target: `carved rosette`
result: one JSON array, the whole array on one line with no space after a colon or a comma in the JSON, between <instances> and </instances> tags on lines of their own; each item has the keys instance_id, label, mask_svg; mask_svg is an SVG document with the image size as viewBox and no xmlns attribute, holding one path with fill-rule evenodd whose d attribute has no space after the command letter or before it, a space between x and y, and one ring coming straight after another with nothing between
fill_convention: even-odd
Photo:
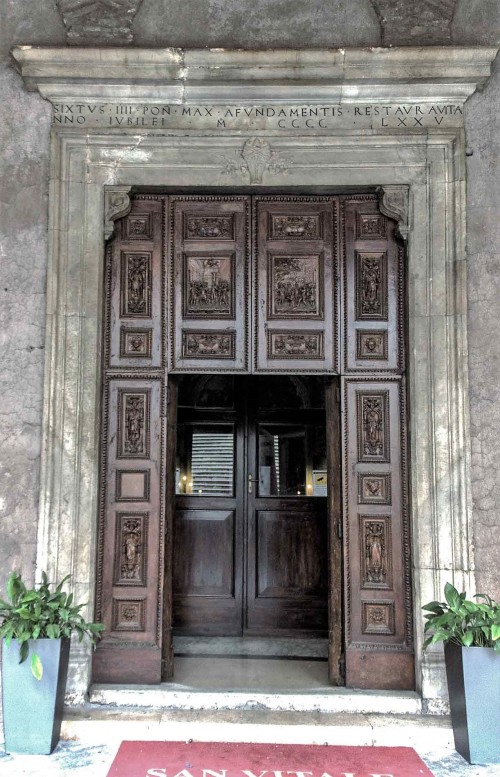
<instances>
[{"instance_id":1,"label":"carved rosette","mask_svg":"<svg viewBox=\"0 0 500 777\"><path fill-rule=\"evenodd\" d=\"M397 232L404 241L408 240L409 228L409 190L408 186L389 185L378 188L380 211L386 216L397 221Z\"/></svg>"},{"instance_id":2,"label":"carved rosette","mask_svg":"<svg viewBox=\"0 0 500 777\"><path fill-rule=\"evenodd\" d=\"M362 604L362 633L369 635L382 635L389 636L395 634L395 623L394 602L390 601L364 601Z\"/></svg>"},{"instance_id":3,"label":"carved rosette","mask_svg":"<svg viewBox=\"0 0 500 777\"><path fill-rule=\"evenodd\" d=\"M111 187L105 187L104 200L104 239L107 241L112 237L116 220L125 216L131 211L131 203L130 196L131 186L113 186Z\"/></svg>"}]
</instances>

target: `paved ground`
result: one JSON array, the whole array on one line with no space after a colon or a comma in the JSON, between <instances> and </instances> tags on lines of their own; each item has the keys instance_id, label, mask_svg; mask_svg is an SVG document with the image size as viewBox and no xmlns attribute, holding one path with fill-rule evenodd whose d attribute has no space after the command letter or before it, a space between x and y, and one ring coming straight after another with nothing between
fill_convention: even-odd
<instances>
[{"instance_id":1,"label":"paved ground","mask_svg":"<svg viewBox=\"0 0 500 777\"><path fill-rule=\"evenodd\" d=\"M33 756L11 755L0 752L0 777L63 777L67 775L74 777L105 777L116 752L116 747L111 747L104 744L96 745L88 745L73 741L62 741L51 756ZM463 758L456 753L436 753L419 751L419 753L436 777L500 777L500 765L472 766L466 763Z\"/></svg>"}]
</instances>

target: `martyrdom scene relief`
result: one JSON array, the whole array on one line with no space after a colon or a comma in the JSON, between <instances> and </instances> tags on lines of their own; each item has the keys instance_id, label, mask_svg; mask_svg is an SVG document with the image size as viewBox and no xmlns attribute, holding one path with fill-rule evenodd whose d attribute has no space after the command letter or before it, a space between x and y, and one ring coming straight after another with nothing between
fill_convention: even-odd
<instances>
[{"instance_id":1,"label":"martyrdom scene relief","mask_svg":"<svg viewBox=\"0 0 500 777\"><path fill-rule=\"evenodd\" d=\"M196 318L234 318L233 290L234 286L233 271L234 265L233 256L201 256L185 256L184 301L183 317Z\"/></svg>"},{"instance_id":2,"label":"martyrdom scene relief","mask_svg":"<svg viewBox=\"0 0 500 777\"><path fill-rule=\"evenodd\" d=\"M280 318L322 318L321 289L322 281L321 276L320 255L307 255L305 256L270 256L270 262L269 317Z\"/></svg>"}]
</instances>

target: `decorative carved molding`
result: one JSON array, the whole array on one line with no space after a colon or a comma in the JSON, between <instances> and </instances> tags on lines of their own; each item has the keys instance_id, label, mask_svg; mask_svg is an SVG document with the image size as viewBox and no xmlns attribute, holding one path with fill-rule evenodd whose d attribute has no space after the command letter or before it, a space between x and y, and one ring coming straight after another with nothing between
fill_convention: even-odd
<instances>
[{"instance_id":1,"label":"decorative carved molding","mask_svg":"<svg viewBox=\"0 0 500 777\"><path fill-rule=\"evenodd\" d=\"M292 358L309 359L320 359L324 358L323 349L323 332L310 332L312 331L292 332L268 330L267 334L268 356L269 359L288 359Z\"/></svg>"},{"instance_id":2,"label":"decorative carved molding","mask_svg":"<svg viewBox=\"0 0 500 777\"><path fill-rule=\"evenodd\" d=\"M271 214L270 223L269 240L296 240L300 239L305 240L310 240L321 239L321 219L320 215L291 215Z\"/></svg>"},{"instance_id":3,"label":"decorative carved molding","mask_svg":"<svg viewBox=\"0 0 500 777\"><path fill-rule=\"evenodd\" d=\"M106 242L113 236L114 230L114 221L129 214L131 207L131 201L130 196L131 186L113 186L111 187L105 187L104 194L104 238Z\"/></svg>"},{"instance_id":4,"label":"decorative carved molding","mask_svg":"<svg viewBox=\"0 0 500 777\"><path fill-rule=\"evenodd\" d=\"M235 355L235 348L236 336L235 332L217 332L195 331L183 331L182 338L182 354L183 358L193 358L234 359Z\"/></svg>"},{"instance_id":5,"label":"decorative carved molding","mask_svg":"<svg viewBox=\"0 0 500 777\"><path fill-rule=\"evenodd\" d=\"M224 215L217 214L213 215L201 215L193 213L186 213L184 216L184 240L197 239L234 240L234 214Z\"/></svg>"},{"instance_id":6,"label":"decorative carved molding","mask_svg":"<svg viewBox=\"0 0 500 777\"><path fill-rule=\"evenodd\" d=\"M56 0L56 4L66 29L67 43L75 45L106 45L129 44L133 42L131 27L134 18L143 0Z\"/></svg>"},{"instance_id":7,"label":"decorative carved molding","mask_svg":"<svg viewBox=\"0 0 500 777\"><path fill-rule=\"evenodd\" d=\"M405 242L408 238L409 230L409 189L407 186L393 185L385 185L377 189L379 196L379 210L386 216L397 221L397 233Z\"/></svg>"},{"instance_id":8,"label":"decorative carved molding","mask_svg":"<svg viewBox=\"0 0 500 777\"><path fill-rule=\"evenodd\" d=\"M228 159L224 159L225 165L222 171L228 175L233 175L237 173L250 175L250 184L261 184L266 171L276 174L288 172L287 162L280 156L278 152L273 151L269 142L262 138L255 137L247 140L244 144L238 158L234 160Z\"/></svg>"}]
</instances>

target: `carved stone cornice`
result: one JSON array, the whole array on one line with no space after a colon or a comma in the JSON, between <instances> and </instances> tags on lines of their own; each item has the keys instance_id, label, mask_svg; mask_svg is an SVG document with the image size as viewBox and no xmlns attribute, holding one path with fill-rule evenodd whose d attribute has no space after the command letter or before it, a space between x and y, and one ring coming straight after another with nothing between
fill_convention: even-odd
<instances>
[{"instance_id":1,"label":"carved stone cornice","mask_svg":"<svg viewBox=\"0 0 500 777\"><path fill-rule=\"evenodd\" d=\"M114 230L114 223L117 219L127 215L130 211L131 207L131 203L130 196L131 186L106 186L104 194L104 237L106 241L112 237Z\"/></svg>"},{"instance_id":2,"label":"carved stone cornice","mask_svg":"<svg viewBox=\"0 0 500 777\"><path fill-rule=\"evenodd\" d=\"M380 210L384 215L397 221L397 234L405 241L407 240L409 231L409 190L407 186L399 185L386 185L378 188L379 200L379 206Z\"/></svg>"},{"instance_id":3,"label":"carved stone cornice","mask_svg":"<svg viewBox=\"0 0 500 777\"><path fill-rule=\"evenodd\" d=\"M273 50L269 51L214 49L47 48L17 45L12 51L29 90L39 90L42 95L53 102L79 102L86 97L96 101L116 102L121 93L125 102L130 99L157 102L251 105L271 103L318 104L357 104L365 102L382 105L388 100L401 103L438 102L461 104L489 77L491 64L498 50L490 47L419 47L312 50Z\"/></svg>"}]
</instances>

